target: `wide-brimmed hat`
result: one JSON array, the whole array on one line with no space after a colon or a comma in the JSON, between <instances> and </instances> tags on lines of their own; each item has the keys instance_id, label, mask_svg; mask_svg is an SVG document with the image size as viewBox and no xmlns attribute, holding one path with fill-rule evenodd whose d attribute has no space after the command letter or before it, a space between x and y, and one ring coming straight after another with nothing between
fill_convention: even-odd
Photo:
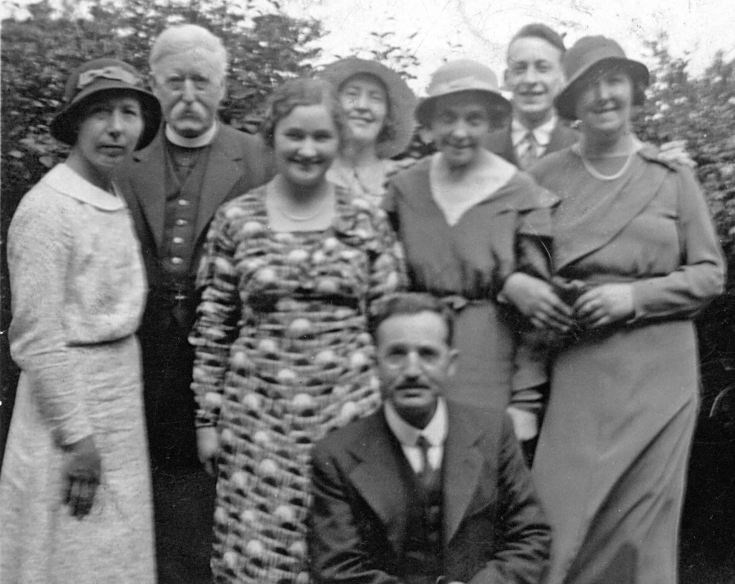
<instances>
[{"instance_id":1,"label":"wide-brimmed hat","mask_svg":"<svg viewBox=\"0 0 735 584\"><path fill-rule=\"evenodd\" d=\"M337 61L326 66L318 73L319 77L328 81L338 90L350 78L360 74L372 75L381 81L386 88L389 104L389 112L388 116L392 129L388 137L378 142L376 149L378 156L382 158L389 158L403 152L410 142L414 131L413 112L416 105L416 97L403 78L396 72L379 62L355 57L349 57Z\"/></svg>"},{"instance_id":2,"label":"wide-brimmed hat","mask_svg":"<svg viewBox=\"0 0 735 584\"><path fill-rule=\"evenodd\" d=\"M102 92L126 90L135 93L140 100L144 121L144 128L136 148L141 149L150 143L156 135L162 116L160 104L154 95L143 88L143 81L137 70L125 62L112 58L101 58L86 62L73 71L65 85L64 105L61 111L55 116L50 125L51 134L57 139L72 146L77 139L78 118L88 103L99 97Z\"/></svg>"},{"instance_id":3,"label":"wide-brimmed hat","mask_svg":"<svg viewBox=\"0 0 735 584\"><path fill-rule=\"evenodd\" d=\"M433 105L438 98L451 94L468 91L479 92L494 106L498 108L503 117L511 113L511 104L500 92L497 76L489 67L475 61L467 59L460 59L445 63L434 72L427 88L427 97L422 100L416 109L416 118L421 125L426 127L430 125Z\"/></svg>"},{"instance_id":4,"label":"wide-brimmed hat","mask_svg":"<svg viewBox=\"0 0 735 584\"><path fill-rule=\"evenodd\" d=\"M637 61L627 58L622 48L615 40L602 36L587 36L579 39L565 54L563 64L567 84L555 100L555 107L561 116L568 119L576 119L575 107L579 91L591 77L612 69L625 71L631 78L635 86L642 88L649 84L649 71L645 65ZM634 99L634 105L641 105L642 93L640 99ZM634 95L641 92L634 90Z\"/></svg>"}]
</instances>

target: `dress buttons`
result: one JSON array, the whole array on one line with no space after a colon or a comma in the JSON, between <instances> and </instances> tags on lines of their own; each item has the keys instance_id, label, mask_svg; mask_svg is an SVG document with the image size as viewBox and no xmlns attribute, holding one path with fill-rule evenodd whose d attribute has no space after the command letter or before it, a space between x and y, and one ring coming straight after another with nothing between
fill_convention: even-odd
<instances>
[{"instance_id":1,"label":"dress buttons","mask_svg":"<svg viewBox=\"0 0 735 584\"><path fill-rule=\"evenodd\" d=\"M177 202L180 207L185 207L189 205L190 203L188 200L184 199L178 199L178 201Z\"/></svg>"},{"instance_id":2,"label":"dress buttons","mask_svg":"<svg viewBox=\"0 0 735 584\"><path fill-rule=\"evenodd\" d=\"M178 245L183 244L184 240L182 237L177 236L172 239L173 243Z\"/></svg>"},{"instance_id":3,"label":"dress buttons","mask_svg":"<svg viewBox=\"0 0 735 584\"><path fill-rule=\"evenodd\" d=\"M183 260L181 257L172 257L171 259L171 263L175 265L179 265L182 264Z\"/></svg>"},{"instance_id":4,"label":"dress buttons","mask_svg":"<svg viewBox=\"0 0 735 584\"><path fill-rule=\"evenodd\" d=\"M180 218L175 221L177 226L181 226L189 224L188 223L188 221L186 219Z\"/></svg>"}]
</instances>

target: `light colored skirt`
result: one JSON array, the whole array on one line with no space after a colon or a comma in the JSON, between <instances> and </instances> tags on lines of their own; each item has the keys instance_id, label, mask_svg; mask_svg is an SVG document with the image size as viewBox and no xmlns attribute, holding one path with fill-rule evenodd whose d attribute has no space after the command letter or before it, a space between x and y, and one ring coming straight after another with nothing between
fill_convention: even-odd
<instances>
[{"instance_id":1,"label":"light colored skirt","mask_svg":"<svg viewBox=\"0 0 735 584\"><path fill-rule=\"evenodd\" d=\"M101 479L90 514L82 519L73 518L62 499L62 469L64 454L54 441L50 429L42 417L40 399L25 374L21 374L0 480L0 572L3 582L18 584L76 584L95 583L146 584L155 582L155 568L150 480L143 411L139 347L135 337L131 336L122 340L75 349L79 378L89 382L84 389L84 406L94 428L94 440L102 460Z\"/></svg>"}]
</instances>

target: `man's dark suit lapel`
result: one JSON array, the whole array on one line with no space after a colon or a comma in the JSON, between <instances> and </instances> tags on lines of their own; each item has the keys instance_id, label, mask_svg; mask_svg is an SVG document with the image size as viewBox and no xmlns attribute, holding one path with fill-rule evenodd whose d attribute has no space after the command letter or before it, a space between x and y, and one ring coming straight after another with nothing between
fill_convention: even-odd
<instances>
[{"instance_id":1,"label":"man's dark suit lapel","mask_svg":"<svg viewBox=\"0 0 735 584\"><path fill-rule=\"evenodd\" d=\"M477 492L484 456L475 444L483 430L466 420L461 411L454 408L450 404L448 408L449 418L449 431L445 444L443 466L443 494L444 520L443 531L445 547L449 543L456 532L470 505L476 499L472 496Z\"/></svg>"},{"instance_id":2,"label":"man's dark suit lapel","mask_svg":"<svg viewBox=\"0 0 735 584\"><path fill-rule=\"evenodd\" d=\"M195 240L199 238L216 210L224 201L237 181L243 174L242 162L243 149L230 129L222 126L212 144L202 182L203 188L200 196L197 220L195 231ZM135 183L135 190L139 198L139 204L155 240L156 246L160 249L164 235L166 195L165 190L165 161L164 136L162 131L148 148L134 154L131 180Z\"/></svg>"},{"instance_id":3,"label":"man's dark suit lapel","mask_svg":"<svg viewBox=\"0 0 735 584\"><path fill-rule=\"evenodd\" d=\"M211 148L205 174L202 181L203 189L200 197L197 221L195 231L195 242L199 238L218 208L225 200L237 181L243 173L242 160L243 156L242 147L228 128L221 126Z\"/></svg>"},{"instance_id":4,"label":"man's dark suit lapel","mask_svg":"<svg viewBox=\"0 0 735 584\"><path fill-rule=\"evenodd\" d=\"M386 532L394 551L399 551L405 538L409 494L408 487L402 479L406 461L399 445L388 427L381 410L370 419L371 423L369 430L363 433L364 439L347 447L360 462L350 474L351 482L384 524Z\"/></svg>"}]
</instances>

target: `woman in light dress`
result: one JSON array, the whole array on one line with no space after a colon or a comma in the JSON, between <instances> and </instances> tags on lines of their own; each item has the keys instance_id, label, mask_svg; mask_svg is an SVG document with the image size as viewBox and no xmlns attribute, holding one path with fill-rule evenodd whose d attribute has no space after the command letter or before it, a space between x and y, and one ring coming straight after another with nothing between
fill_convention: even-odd
<instances>
[{"instance_id":1,"label":"woman in light dress","mask_svg":"<svg viewBox=\"0 0 735 584\"><path fill-rule=\"evenodd\" d=\"M89 61L74 71L66 84L65 106L51 123L51 135L72 147L68 159L51 170L23 198L13 218L8 237L8 259L12 294L11 353L21 371L0 482L0 573L3 582L144 584L155 582L150 482L143 411L139 347L135 334L144 307L146 287L139 249L129 212L113 181L114 171L136 150L150 143L162 118L157 99L142 88L142 79L132 67L113 58Z\"/></svg>"}]
</instances>

